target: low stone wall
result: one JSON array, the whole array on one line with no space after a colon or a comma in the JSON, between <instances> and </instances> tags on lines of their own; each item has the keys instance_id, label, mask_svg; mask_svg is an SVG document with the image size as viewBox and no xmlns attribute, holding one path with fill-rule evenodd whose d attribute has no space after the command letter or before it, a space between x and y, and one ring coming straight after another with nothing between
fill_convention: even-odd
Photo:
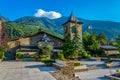
<instances>
[{"instance_id":1,"label":"low stone wall","mask_svg":"<svg viewBox=\"0 0 120 80\"><path fill-rule=\"evenodd\" d=\"M75 72L79 72L88 71L88 67L86 65L82 65L80 66L74 67Z\"/></svg>"},{"instance_id":2,"label":"low stone wall","mask_svg":"<svg viewBox=\"0 0 120 80\"><path fill-rule=\"evenodd\" d=\"M53 64L53 68L54 67L60 70L60 74L61 73L64 75L71 77L71 78L75 76L74 65L74 63L72 62L66 62L66 64L61 66Z\"/></svg>"},{"instance_id":3,"label":"low stone wall","mask_svg":"<svg viewBox=\"0 0 120 80\"><path fill-rule=\"evenodd\" d=\"M111 80L120 80L120 78L118 77L113 76L109 75L105 75L105 77Z\"/></svg>"}]
</instances>

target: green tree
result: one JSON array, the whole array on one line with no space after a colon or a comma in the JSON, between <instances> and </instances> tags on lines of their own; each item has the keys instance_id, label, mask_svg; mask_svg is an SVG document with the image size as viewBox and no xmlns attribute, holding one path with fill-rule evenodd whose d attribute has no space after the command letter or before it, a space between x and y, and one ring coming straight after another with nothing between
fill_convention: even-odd
<instances>
[{"instance_id":1,"label":"green tree","mask_svg":"<svg viewBox=\"0 0 120 80\"><path fill-rule=\"evenodd\" d=\"M46 57L50 58L51 51L52 49L50 45L46 45L48 46L43 47L42 51L44 55L45 53Z\"/></svg>"},{"instance_id":2,"label":"green tree","mask_svg":"<svg viewBox=\"0 0 120 80\"><path fill-rule=\"evenodd\" d=\"M77 29L77 24L75 24L74 28L75 26L75 32L72 42L73 48L73 52L74 58L77 58L79 53L80 53L80 50L82 53L83 47L82 42L80 38L80 36Z\"/></svg>"},{"instance_id":3,"label":"green tree","mask_svg":"<svg viewBox=\"0 0 120 80\"><path fill-rule=\"evenodd\" d=\"M69 32L66 36L62 49L63 49L63 53L65 58L71 58L73 55L73 47L71 39Z\"/></svg>"},{"instance_id":4,"label":"green tree","mask_svg":"<svg viewBox=\"0 0 120 80\"><path fill-rule=\"evenodd\" d=\"M93 32L90 36L90 33L86 32L84 32L83 37L83 45L86 51L87 51L94 55L94 54L98 53L99 48L100 50L100 45L98 40L97 39L97 35L94 33Z\"/></svg>"},{"instance_id":5,"label":"green tree","mask_svg":"<svg viewBox=\"0 0 120 80\"><path fill-rule=\"evenodd\" d=\"M112 37L109 42L109 45L114 45L115 41L114 37L113 39Z\"/></svg>"},{"instance_id":6,"label":"green tree","mask_svg":"<svg viewBox=\"0 0 120 80\"><path fill-rule=\"evenodd\" d=\"M90 45L88 46L90 51L91 51L92 54L95 54L100 48L99 41L98 43L97 37L95 33L94 33L90 36L89 41Z\"/></svg>"},{"instance_id":7,"label":"green tree","mask_svg":"<svg viewBox=\"0 0 120 80\"><path fill-rule=\"evenodd\" d=\"M116 46L120 54L120 35L118 35L117 42Z\"/></svg>"},{"instance_id":8,"label":"green tree","mask_svg":"<svg viewBox=\"0 0 120 80\"><path fill-rule=\"evenodd\" d=\"M85 50L87 51L88 49L88 45L90 45L89 41L90 35L90 33L86 31L85 31L83 35L83 45Z\"/></svg>"},{"instance_id":9,"label":"green tree","mask_svg":"<svg viewBox=\"0 0 120 80\"><path fill-rule=\"evenodd\" d=\"M97 37L98 42L102 45L105 45L106 43L106 37L104 33L100 33Z\"/></svg>"}]
</instances>

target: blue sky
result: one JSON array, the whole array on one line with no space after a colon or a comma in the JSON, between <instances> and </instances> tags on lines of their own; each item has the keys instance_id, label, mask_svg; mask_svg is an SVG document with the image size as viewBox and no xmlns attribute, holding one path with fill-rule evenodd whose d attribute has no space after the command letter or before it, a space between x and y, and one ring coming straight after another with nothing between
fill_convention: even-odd
<instances>
[{"instance_id":1,"label":"blue sky","mask_svg":"<svg viewBox=\"0 0 120 80\"><path fill-rule=\"evenodd\" d=\"M76 17L92 20L104 20L115 21L120 22L120 0L0 0L0 15L1 15L10 19L10 20L14 20L21 17L27 16L31 16L36 15L34 14L38 12L39 17L41 17L41 15L39 15L40 10L44 11L45 12L46 12L44 16L47 14L47 16L53 12L49 12L51 11L61 14L63 16L69 16L71 12L72 11ZM55 13L54 15L56 15ZM43 17L43 14L42 15Z\"/></svg>"}]
</instances>

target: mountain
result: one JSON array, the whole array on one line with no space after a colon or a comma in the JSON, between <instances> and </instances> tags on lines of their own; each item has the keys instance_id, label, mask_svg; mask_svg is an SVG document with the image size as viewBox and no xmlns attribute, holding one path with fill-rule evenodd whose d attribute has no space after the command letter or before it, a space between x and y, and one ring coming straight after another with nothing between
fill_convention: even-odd
<instances>
[{"instance_id":1,"label":"mountain","mask_svg":"<svg viewBox=\"0 0 120 80\"><path fill-rule=\"evenodd\" d=\"M11 39L16 38L23 36L34 34L38 32L40 31L38 30L42 30L44 31L60 38L63 38L63 28L62 24L66 22L68 19L68 17L63 17L56 19L51 19L44 17L39 17L29 16L20 18L15 20L16 21L11 21L8 19L2 16L0 16L0 18L2 18L5 23L4 22L6 29L6 30L8 33ZM82 29L83 27L83 32L86 31L91 32L89 33L94 32L98 34L102 32L106 34L108 41L111 38L116 38L120 33L120 22L105 21L93 20L88 20L80 18L76 18L81 22L83 22L83 24ZM89 25L91 26L91 30L88 30L87 27Z\"/></svg>"},{"instance_id":2,"label":"mountain","mask_svg":"<svg viewBox=\"0 0 120 80\"><path fill-rule=\"evenodd\" d=\"M77 19L81 22L83 22L83 27L82 25L83 29L83 33L84 31L93 32L97 33L97 34L102 32L105 33L106 37L107 35L107 39L114 38L116 38L120 33L120 22L105 21L93 20L88 20L79 18ZM30 16L26 16L28 17L23 17L16 20L14 22L21 25L21 24L32 26L37 26L39 27L48 29L52 31L60 34L63 35L63 28L62 24L66 22L68 19L68 17L63 17L56 19L50 19L43 17L38 17ZM88 30L87 27L89 25L91 26L91 30Z\"/></svg>"},{"instance_id":3,"label":"mountain","mask_svg":"<svg viewBox=\"0 0 120 80\"><path fill-rule=\"evenodd\" d=\"M5 22L11 21L9 19L2 16L0 16L0 17L4 23Z\"/></svg>"}]
</instances>

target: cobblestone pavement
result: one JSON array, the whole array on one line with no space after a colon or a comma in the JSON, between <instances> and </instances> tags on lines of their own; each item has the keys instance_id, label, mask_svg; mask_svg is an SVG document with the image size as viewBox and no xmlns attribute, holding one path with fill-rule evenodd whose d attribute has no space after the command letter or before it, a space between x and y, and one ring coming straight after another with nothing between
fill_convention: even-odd
<instances>
[{"instance_id":1,"label":"cobblestone pavement","mask_svg":"<svg viewBox=\"0 0 120 80\"><path fill-rule=\"evenodd\" d=\"M55 78L48 73L51 71L56 71L56 69L52 67L45 67L43 63L39 62L18 62L12 61L10 62L2 62L0 65L0 80L55 80Z\"/></svg>"},{"instance_id":2,"label":"cobblestone pavement","mask_svg":"<svg viewBox=\"0 0 120 80\"><path fill-rule=\"evenodd\" d=\"M92 65L93 66L97 66L101 68L101 69L90 70L88 71L75 73L76 77L77 76L82 80L110 80L106 78L104 78L104 75L109 74L115 73L116 69L119 69L117 68L108 69L110 68L103 68L105 67L101 65L103 65L103 62L93 61L81 61L82 64L85 64L89 66Z\"/></svg>"}]
</instances>

